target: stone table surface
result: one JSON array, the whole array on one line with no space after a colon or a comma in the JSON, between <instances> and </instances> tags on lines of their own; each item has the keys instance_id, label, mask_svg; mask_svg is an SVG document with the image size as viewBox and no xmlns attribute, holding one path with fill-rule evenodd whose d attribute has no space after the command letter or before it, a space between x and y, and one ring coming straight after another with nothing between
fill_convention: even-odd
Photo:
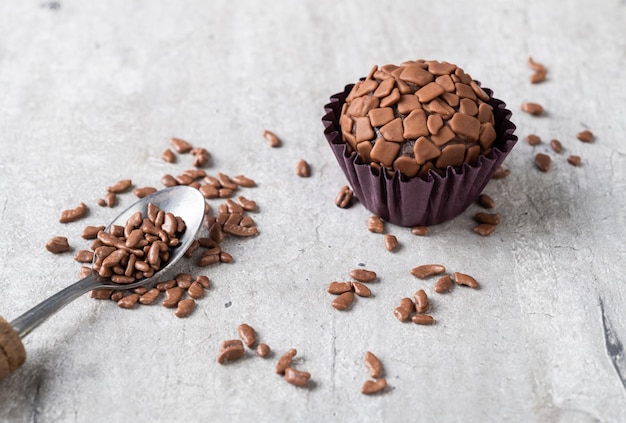
<instances>
[{"instance_id":1,"label":"stone table surface","mask_svg":"<svg viewBox=\"0 0 626 423\"><path fill-rule=\"evenodd\" d=\"M229 238L221 246L235 258L232 263L199 268L191 260L178 264L174 271L209 275L213 284L190 317L182 320L160 305L121 309L113 302L80 297L25 338L28 359L22 368L0 382L0 422L247 421L626 422L626 322L623 318L626 307L626 119L626 4L623 0L422 2L403 0L388 3L322 0L291 2L168 0L57 1L0 1L0 314L9 321L75 280L80 267L70 254L52 255L43 246L54 235L67 236L75 252L90 245L79 236L84 226L105 223L136 199L132 193L122 194L115 209L95 205L111 183L129 177L136 186L160 186L161 176L191 168L191 157L181 155L173 165L160 160L172 137L180 137L213 154L207 173L243 174L257 180L258 187L239 191L258 203L258 236L250 239ZM473 234L475 204L454 220L429 228L428 237L414 236L409 229L388 224L385 231L398 237L400 249L387 253L381 235L366 231L369 213L360 203L346 210L334 206L335 195L346 182L322 134L323 104L346 84L366 75L371 66L420 58L456 62L510 105L520 141L505 162L511 176L490 182L485 190L496 202L503 221L491 237ZM332 309L326 287L333 280L348 280L350 270L361 266L378 272L373 298L359 298L347 313ZM275 352L265 360L248 351L244 359L224 366L215 363L220 341L237 337L237 326L246 321ZM475 276L481 289L456 288L446 296L432 293L433 281L413 278L410 268L432 262ZM392 312L400 299L422 288L431 294L436 325L429 327L397 322ZM291 347L298 350L295 366L312 374L309 389L294 388L274 373L276 359ZM366 396L359 392L368 375L362 359L367 350L381 358L389 387L382 395ZM57 222L61 211L82 202L91 209L84 220L64 225ZM543 84L529 84L528 56L547 65L549 78ZM537 119L518 110L525 100L544 104L547 115ZM552 170L543 174L532 165L538 151L552 156ZM273 129L283 140L282 148L269 148L262 130ZM297 178L294 165L302 158L311 163L312 177ZM587 127L595 133L594 143L582 143L574 136ZM562 141L565 152L556 155L548 145L553 137ZM532 132L545 140L533 148L523 140ZM569 153L582 156L580 168L565 162Z\"/></svg>"}]
</instances>

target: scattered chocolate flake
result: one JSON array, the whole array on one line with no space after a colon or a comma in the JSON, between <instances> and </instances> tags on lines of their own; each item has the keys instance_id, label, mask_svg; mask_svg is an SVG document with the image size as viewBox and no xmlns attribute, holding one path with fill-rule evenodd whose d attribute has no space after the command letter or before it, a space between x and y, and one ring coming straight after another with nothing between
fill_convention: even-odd
<instances>
[{"instance_id":1,"label":"scattered chocolate flake","mask_svg":"<svg viewBox=\"0 0 626 423\"><path fill-rule=\"evenodd\" d=\"M572 165L575 166L580 166L581 162L581 157L577 155L571 155L567 158L567 162Z\"/></svg>"},{"instance_id":2,"label":"scattered chocolate flake","mask_svg":"<svg viewBox=\"0 0 626 423\"><path fill-rule=\"evenodd\" d=\"M542 140L541 139L540 137L534 134L529 134L526 138L527 143L532 146L534 146L540 144Z\"/></svg>"},{"instance_id":3,"label":"scattered chocolate flake","mask_svg":"<svg viewBox=\"0 0 626 423\"><path fill-rule=\"evenodd\" d=\"M543 153L538 153L535 157L535 164L538 169L543 172L548 172L550 168L551 164L551 157Z\"/></svg>"},{"instance_id":4,"label":"scattered chocolate flake","mask_svg":"<svg viewBox=\"0 0 626 423\"><path fill-rule=\"evenodd\" d=\"M577 139L583 142L590 142L592 141L594 137L593 133L589 130L583 130L577 134Z\"/></svg>"}]
</instances>

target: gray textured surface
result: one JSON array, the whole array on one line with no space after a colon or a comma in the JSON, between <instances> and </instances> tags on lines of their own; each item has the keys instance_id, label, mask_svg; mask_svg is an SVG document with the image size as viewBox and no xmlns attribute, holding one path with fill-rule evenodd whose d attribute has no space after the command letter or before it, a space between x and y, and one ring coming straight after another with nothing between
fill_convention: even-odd
<instances>
[{"instance_id":1,"label":"gray textured surface","mask_svg":"<svg viewBox=\"0 0 626 423\"><path fill-rule=\"evenodd\" d=\"M77 248L86 244L78 236L85 224L104 223L134 198L128 194L114 211L94 206L105 187L120 178L132 178L136 185L158 185L161 175L189 168L189 159L170 166L159 159L172 135L209 149L215 158L209 172L243 173L257 180L260 187L243 192L260 204L258 238L228 241L224 246L237 262L205 269L215 284L190 318L181 321L160 305L125 311L110 303L80 298L30 335L25 342L29 357L24 367L0 383L0 420L20 422L87 421L471 421L614 422L626 420L625 299L626 173L625 123L626 7L622 1L520 2L351 2L165 1L51 2L0 2L0 287L0 314L10 320L74 280L79 267L69 255L53 256L42 247L52 235L66 235ZM520 138L534 131L545 139L560 138L566 150L543 175L532 166L533 153L550 149L546 144L534 148L520 142L506 162L512 175L487 187L504 219L493 236L484 239L471 232L474 206L452 222L432 228L428 237L414 237L407 228L386 226L401 242L399 252L386 253L380 236L366 232L367 211L359 206L346 211L333 206L334 195L345 181L322 135L322 106L329 96L367 72L371 66L422 57L457 62L510 105ZM432 261L476 276L482 290L455 289L450 295L433 297L436 326L427 327L399 323L391 313L400 298L433 285L411 277L410 268ZM313 388L307 391L288 385L272 372L276 360L253 357L225 367L214 363L219 342L236 336L237 324L246 321L280 354L292 346L299 350L298 367L312 372ZM371 299L359 299L350 312L333 311L325 287L331 280L344 279L360 262L381 275ZM361 359L369 349L382 359L390 388L383 396L365 397L358 392L367 375ZM59 212L85 200L93 210L85 221L65 226L57 223ZM549 81L531 87L526 59L530 54L549 68ZM518 113L519 103L531 100L544 104L549 115L538 119ZM269 149L260 134L266 127L274 130L285 140L282 149ZM313 177L297 179L293 168L301 157L312 163ZM581 144L574 135L587 126L598 136L594 144ZM565 154L581 154L584 163L577 169L565 163ZM178 270L198 270L185 263Z\"/></svg>"}]
</instances>

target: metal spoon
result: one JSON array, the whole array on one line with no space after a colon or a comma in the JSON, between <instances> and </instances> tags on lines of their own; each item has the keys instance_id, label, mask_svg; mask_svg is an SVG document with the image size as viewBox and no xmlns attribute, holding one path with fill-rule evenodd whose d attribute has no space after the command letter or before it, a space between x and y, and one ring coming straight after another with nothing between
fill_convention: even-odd
<instances>
[{"instance_id":1,"label":"metal spoon","mask_svg":"<svg viewBox=\"0 0 626 423\"><path fill-rule=\"evenodd\" d=\"M35 328L72 301L85 293L94 289L104 289L123 290L130 289L151 284L182 257L193 241L203 221L205 209L205 199L197 189L185 186L176 186L158 191L138 201L129 207L114 219L108 226L107 230L113 225L125 225L130 216L139 211L147 217L148 204L152 203L162 210L181 217L185 222L186 230L179 238L180 244L170 252L170 258L166 265L151 277L143 279L131 284L114 284L98 276L95 271L83 279L76 282L47 299L15 319L10 324L0 317L0 379L21 365L25 359L25 353L21 340ZM19 355L23 355L21 361Z\"/></svg>"}]
</instances>

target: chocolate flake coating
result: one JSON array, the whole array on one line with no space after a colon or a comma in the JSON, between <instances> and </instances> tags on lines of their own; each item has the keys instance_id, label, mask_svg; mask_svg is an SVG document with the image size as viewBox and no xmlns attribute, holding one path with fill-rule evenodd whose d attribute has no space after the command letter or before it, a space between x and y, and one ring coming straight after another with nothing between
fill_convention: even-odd
<instances>
[{"instance_id":1,"label":"chocolate flake coating","mask_svg":"<svg viewBox=\"0 0 626 423\"><path fill-rule=\"evenodd\" d=\"M418 60L406 62L399 66L375 67L367 78L356 83L348 96L340 117L342 137L352 151L356 151L364 162L381 167L391 172L397 171L409 178L417 176L425 179L430 169L441 174L450 166L458 170L464 163L475 164L481 154L487 154L496 138L494 123L493 107L485 102L491 98L469 75L455 65L445 62Z\"/></svg>"}]
</instances>

